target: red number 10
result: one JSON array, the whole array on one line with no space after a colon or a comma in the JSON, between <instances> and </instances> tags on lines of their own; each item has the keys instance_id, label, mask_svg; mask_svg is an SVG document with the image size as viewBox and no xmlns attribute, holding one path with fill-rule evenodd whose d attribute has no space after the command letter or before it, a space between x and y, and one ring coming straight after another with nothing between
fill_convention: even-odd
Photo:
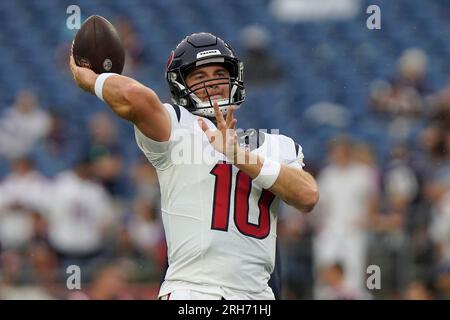
<instances>
[{"instance_id":1,"label":"red number 10","mask_svg":"<svg viewBox=\"0 0 450 320\"><path fill-rule=\"evenodd\" d=\"M236 183L234 199L234 221L239 232L245 235L259 239L263 239L268 236L270 229L270 207L275 197L270 191L263 189L260 197L258 201L259 214L258 223L254 224L248 221L249 213L249 199L251 192L251 178L242 171L238 171L236 178ZM231 196L232 172L232 164L219 163L209 172L216 177L214 192L214 196L212 218L211 229L224 231L228 231L228 226Z\"/></svg>"}]
</instances>

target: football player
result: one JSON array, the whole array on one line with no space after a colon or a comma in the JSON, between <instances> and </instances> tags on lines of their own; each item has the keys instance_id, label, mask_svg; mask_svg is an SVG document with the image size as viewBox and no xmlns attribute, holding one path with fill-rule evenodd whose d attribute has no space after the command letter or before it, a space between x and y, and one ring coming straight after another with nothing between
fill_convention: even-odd
<instances>
[{"instance_id":1,"label":"football player","mask_svg":"<svg viewBox=\"0 0 450 320\"><path fill-rule=\"evenodd\" d=\"M274 295L268 284L274 265L276 250L276 228L278 204L281 199L303 212L310 212L318 201L318 190L314 178L303 169L303 155L301 147L287 136L251 131L237 134L234 112L245 99L243 76L244 66L230 46L220 38L208 33L194 33L181 41L172 52L167 63L166 78L172 96L173 104L162 103L154 91L131 78L115 74L96 74L89 69L76 66L73 57L69 58L71 71L78 86L104 100L118 116L134 123L136 143L157 171L161 190L161 209L168 250L169 267L159 292L159 299L273 299ZM190 154L195 138L201 141L202 161L180 161L179 154Z\"/></svg>"}]
</instances>

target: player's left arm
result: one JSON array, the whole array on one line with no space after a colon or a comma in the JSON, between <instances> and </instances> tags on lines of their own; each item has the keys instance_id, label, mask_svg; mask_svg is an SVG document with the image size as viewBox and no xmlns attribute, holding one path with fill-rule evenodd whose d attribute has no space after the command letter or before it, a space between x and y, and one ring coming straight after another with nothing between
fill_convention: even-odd
<instances>
[{"instance_id":1,"label":"player's left arm","mask_svg":"<svg viewBox=\"0 0 450 320\"><path fill-rule=\"evenodd\" d=\"M216 150L226 155L228 159L233 159L234 165L253 179L255 179L260 173L265 160L261 157L238 146L235 131L237 121L233 116L234 109L232 106L228 111L226 121L218 107L217 103L214 104L215 115L217 122L217 130L213 131L209 129L205 122L199 118L199 124L207 136L210 142ZM318 202L319 196L318 186L313 176L302 169L294 167L284 164L280 164L280 169L279 174L275 181L269 190L290 205L303 212L310 212Z\"/></svg>"},{"instance_id":2,"label":"player's left arm","mask_svg":"<svg viewBox=\"0 0 450 320\"><path fill-rule=\"evenodd\" d=\"M280 171L278 176L273 185L268 190L278 196L284 201L302 212L306 213L312 211L319 199L319 193L317 183L312 175L302 169L297 168L284 164L280 164ZM237 147L234 165L254 179L260 174L263 164L265 160L261 157L242 148ZM245 161L238 161L241 159L245 159Z\"/></svg>"}]
</instances>

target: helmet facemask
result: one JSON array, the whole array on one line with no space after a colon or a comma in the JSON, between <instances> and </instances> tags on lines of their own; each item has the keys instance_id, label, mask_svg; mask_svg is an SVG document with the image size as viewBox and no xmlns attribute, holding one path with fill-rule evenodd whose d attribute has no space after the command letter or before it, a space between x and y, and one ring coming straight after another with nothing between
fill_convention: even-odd
<instances>
[{"instance_id":1,"label":"helmet facemask","mask_svg":"<svg viewBox=\"0 0 450 320\"><path fill-rule=\"evenodd\" d=\"M184 73L179 69L168 72L167 77L168 81L172 84L172 88L176 88L178 92L173 99L174 102L184 107L192 113L203 117L214 118L214 110L213 105L214 101L209 93L208 88L220 85L228 85L228 98L224 98L217 100L219 106L219 110L224 114L226 114L230 106L235 105L237 109L245 98L245 91L243 83L243 64L239 61L231 61L222 57L216 57L198 61L193 65L184 67ZM231 77L224 77L205 80L200 81L188 87L186 83L186 77L195 67L208 65L213 63L222 64L229 72ZM201 89L206 92L206 98L203 102L197 94Z\"/></svg>"},{"instance_id":2,"label":"helmet facemask","mask_svg":"<svg viewBox=\"0 0 450 320\"><path fill-rule=\"evenodd\" d=\"M237 96L236 93L238 89L243 89L242 83L240 85L237 79L230 77L223 77L221 78L216 78L197 82L192 85L182 97L188 98L192 99L196 106L195 110L190 111L194 114L207 117L214 117L214 111L213 107L214 101L217 101L219 108L222 113L226 114L229 106L234 105L238 108L241 101L237 100ZM224 85L228 86L228 97L213 100L208 88L212 88L218 86L222 86ZM200 99L198 93L201 91L205 92L206 99Z\"/></svg>"}]
</instances>

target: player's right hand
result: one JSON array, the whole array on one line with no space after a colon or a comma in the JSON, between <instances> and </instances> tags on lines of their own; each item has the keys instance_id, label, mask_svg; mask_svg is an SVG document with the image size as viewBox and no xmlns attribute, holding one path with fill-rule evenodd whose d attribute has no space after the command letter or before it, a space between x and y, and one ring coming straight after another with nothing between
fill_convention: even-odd
<instances>
[{"instance_id":1,"label":"player's right hand","mask_svg":"<svg viewBox=\"0 0 450 320\"><path fill-rule=\"evenodd\" d=\"M227 115L225 120L222 113L219 109L218 102L214 101L213 105L217 124L217 130L210 130L204 120L200 117L198 120L199 125L206 135L209 141L214 148L219 152L223 154L233 163L235 156L238 146L236 132L236 125L237 121L234 117L235 106L231 106L228 110Z\"/></svg>"},{"instance_id":2,"label":"player's right hand","mask_svg":"<svg viewBox=\"0 0 450 320\"><path fill-rule=\"evenodd\" d=\"M73 77L76 84L85 91L94 92L94 88L96 79L98 75L88 68L82 67L77 66L74 59L72 52L71 53L69 62L69 66Z\"/></svg>"}]
</instances>

